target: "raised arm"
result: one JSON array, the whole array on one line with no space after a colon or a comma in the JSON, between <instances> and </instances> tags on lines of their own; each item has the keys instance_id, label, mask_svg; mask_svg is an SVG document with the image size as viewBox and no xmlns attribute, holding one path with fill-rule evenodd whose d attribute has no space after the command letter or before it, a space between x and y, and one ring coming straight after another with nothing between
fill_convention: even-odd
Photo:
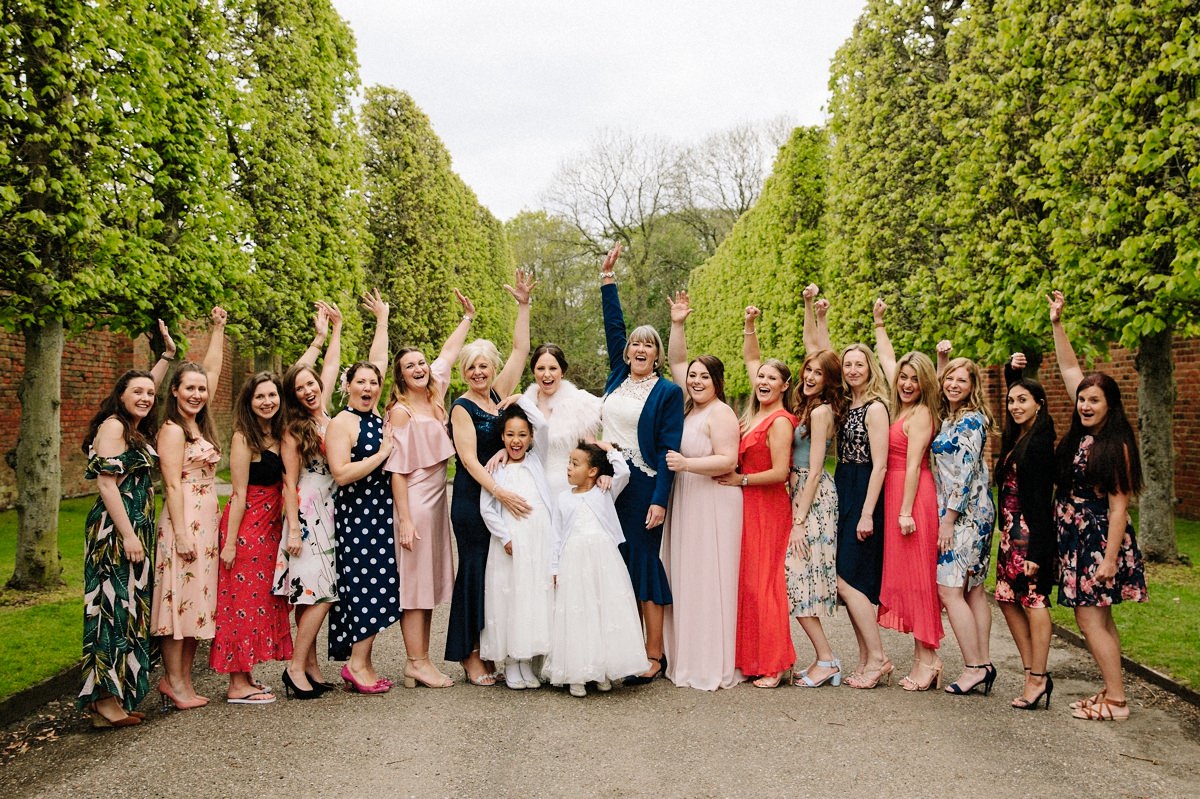
<instances>
[{"instance_id":1,"label":"raised arm","mask_svg":"<svg viewBox=\"0 0 1200 799\"><path fill-rule=\"evenodd\" d=\"M610 373L622 366L627 338L624 319L615 280L615 266L623 247L618 243L609 252L604 261L600 275L601 279L602 311Z\"/></svg>"},{"instance_id":2,"label":"raised arm","mask_svg":"<svg viewBox=\"0 0 1200 799\"><path fill-rule=\"evenodd\" d=\"M1055 290L1048 297L1050 319L1052 327L1056 358L1068 395L1074 403L1079 384L1083 378L1083 373L1074 350L1062 324L1061 317L1065 304L1064 296L1061 291Z\"/></svg>"},{"instance_id":3,"label":"raised arm","mask_svg":"<svg viewBox=\"0 0 1200 799\"><path fill-rule=\"evenodd\" d=\"M752 386L761 364L761 354L755 326L756 319L761 315L761 311L755 306L746 306L744 313L743 348L743 358L750 382Z\"/></svg>"},{"instance_id":4,"label":"raised arm","mask_svg":"<svg viewBox=\"0 0 1200 799\"><path fill-rule=\"evenodd\" d=\"M324 357L321 373L323 410L327 410L331 406L339 377L340 363L340 343L343 319L341 312L335 305L321 302L317 304L323 309L331 325L331 333Z\"/></svg>"},{"instance_id":5,"label":"raised arm","mask_svg":"<svg viewBox=\"0 0 1200 799\"><path fill-rule=\"evenodd\" d=\"M937 377L941 378L950 360L950 354L952 350L952 342L947 339L942 339L936 345L936 373Z\"/></svg>"},{"instance_id":6,"label":"raised arm","mask_svg":"<svg viewBox=\"0 0 1200 799\"><path fill-rule=\"evenodd\" d=\"M314 336L308 347L296 362L296 365L303 365L314 367L329 333L329 319L323 307L323 303L317 301L315 305L316 311L313 318Z\"/></svg>"},{"instance_id":7,"label":"raised arm","mask_svg":"<svg viewBox=\"0 0 1200 799\"><path fill-rule=\"evenodd\" d=\"M212 309L211 316L213 324L208 348L203 360L203 367L207 375L210 397L214 394L218 386L223 364L225 326L227 321L227 312L222 308L218 306Z\"/></svg>"},{"instance_id":8,"label":"raised arm","mask_svg":"<svg viewBox=\"0 0 1200 799\"><path fill-rule=\"evenodd\" d=\"M454 289L455 298L463 308L463 315L458 324L441 348L437 358L448 364L453 364L457 359L461 349L464 345L476 312L472 301L458 290Z\"/></svg>"},{"instance_id":9,"label":"raised arm","mask_svg":"<svg viewBox=\"0 0 1200 799\"><path fill-rule=\"evenodd\" d=\"M884 315L887 305L881 298L876 300L873 306L873 315L876 344L875 350L889 385L894 385L896 381L896 357L894 349L886 332L884 320Z\"/></svg>"},{"instance_id":10,"label":"raised arm","mask_svg":"<svg viewBox=\"0 0 1200 799\"><path fill-rule=\"evenodd\" d=\"M371 313L375 319L375 329L368 357L369 362L376 366L382 374L386 374L388 367L388 323L390 311L390 307L382 298L377 288L363 295L362 302L362 307Z\"/></svg>"},{"instance_id":11,"label":"raised arm","mask_svg":"<svg viewBox=\"0 0 1200 799\"><path fill-rule=\"evenodd\" d=\"M814 303L814 308L816 319L816 345L818 349L828 349L832 351L833 347L829 333L827 316L830 305L829 300L822 298L818 298Z\"/></svg>"},{"instance_id":12,"label":"raised arm","mask_svg":"<svg viewBox=\"0 0 1200 799\"><path fill-rule=\"evenodd\" d=\"M170 363L175 359L177 348L169 332L167 325L162 319L157 319L158 327L163 343L163 353L150 370L156 388L160 386L169 371Z\"/></svg>"},{"instance_id":13,"label":"raised arm","mask_svg":"<svg viewBox=\"0 0 1200 799\"><path fill-rule=\"evenodd\" d=\"M515 392L519 385L530 350L530 304L531 294L536 284L531 272L518 269L515 274L514 285L503 285L517 302L517 314L515 319L511 352L495 382L493 387L503 397Z\"/></svg>"},{"instance_id":14,"label":"raised arm","mask_svg":"<svg viewBox=\"0 0 1200 799\"><path fill-rule=\"evenodd\" d=\"M1009 360L1004 364L1004 377L1006 387L1010 387L1015 383L1023 378L1024 372L1028 362L1024 353L1020 352L1016 352L1011 355Z\"/></svg>"},{"instance_id":15,"label":"raised arm","mask_svg":"<svg viewBox=\"0 0 1200 799\"><path fill-rule=\"evenodd\" d=\"M668 297L671 324L668 342L668 350L667 357L673 381L681 385L685 385L688 361L686 338L686 320L692 311L687 291L680 291L675 293L674 297Z\"/></svg>"},{"instance_id":16,"label":"raised arm","mask_svg":"<svg viewBox=\"0 0 1200 799\"><path fill-rule=\"evenodd\" d=\"M819 293L819 287L815 284L810 283L802 290L803 306L803 342L806 355L821 349L817 333L816 316L814 308L815 299Z\"/></svg>"}]
</instances>

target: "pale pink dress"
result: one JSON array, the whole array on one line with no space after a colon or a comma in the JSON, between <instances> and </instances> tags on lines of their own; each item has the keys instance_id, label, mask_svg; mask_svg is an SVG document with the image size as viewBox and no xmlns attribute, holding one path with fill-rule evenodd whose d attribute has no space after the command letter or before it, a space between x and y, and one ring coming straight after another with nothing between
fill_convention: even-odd
<instances>
[{"instance_id":1,"label":"pale pink dress","mask_svg":"<svg viewBox=\"0 0 1200 799\"><path fill-rule=\"evenodd\" d=\"M707 690L731 687L745 679L735 665L739 570L743 516L741 488L720 485L710 476L679 471L676 475L665 524L661 556L675 602L665 607L664 634L668 663L667 676L675 685ZM707 418L718 403L714 403L685 417L680 452L686 457L705 457L713 454L712 443L706 432Z\"/></svg>"},{"instance_id":2,"label":"pale pink dress","mask_svg":"<svg viewBox=\"0 0 1200 799\"><path fill-rule=\"evenodd\" d=\"M397 529L396 545L400 588L400 604L403 609L431 609L452 599L454 579L447 487L447 464L455 452L444 421L409 414L409 424L393 429L394 446L384 468L386 472L403 474L408 477L408 494L411 517L420 538L414 539L412 550L405 550L400 543ZM431 366L431 377L437 386L444 387L450 383L450 366L438 358ZM404 413L409 410L400 404Z\"/></svg>"},{"instance_id":3,"label":"pale pink dress","mask_svg":"<svg viewBox=\"0 0 1200 799\"><path fill-rule=\"evenodd\" d=\"M151 635L184 638L210 639L214 637L219 559L218 532L220 509L214 486L215 470L221 455L209 441L201 438L185 446L181 484L184 522L195 538L196 558L188 563L178 558L174 548L174 520L164 506L158 531L151 617Z\"/></svg>"}]
</instances>

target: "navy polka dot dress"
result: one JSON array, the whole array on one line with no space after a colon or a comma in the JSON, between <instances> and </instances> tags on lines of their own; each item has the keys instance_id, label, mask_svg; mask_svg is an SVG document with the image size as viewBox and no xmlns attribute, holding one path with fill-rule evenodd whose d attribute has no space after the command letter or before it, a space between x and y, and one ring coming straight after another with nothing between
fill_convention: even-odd
<instances>
[{"instance_id":1,"label":"navy polka dot dress","mask_svg":"<svg viewBox=\"0 0 1200 799\"><path fill-rule=\"evenodd\" d=\"M339 599L331 610L328 640L329 657L334 660L348 660L352 644L374 635L398 621L402 613L399 600L399 585L393 529L393 507L389 477L381 465L366 476L337 490L335 497L335 519ZM357 442L351 450L351 462L361 461L377 452L381 442L383 422L377 414L347 408L360 417L360 429Z\"/></svg>"}]
</instances>

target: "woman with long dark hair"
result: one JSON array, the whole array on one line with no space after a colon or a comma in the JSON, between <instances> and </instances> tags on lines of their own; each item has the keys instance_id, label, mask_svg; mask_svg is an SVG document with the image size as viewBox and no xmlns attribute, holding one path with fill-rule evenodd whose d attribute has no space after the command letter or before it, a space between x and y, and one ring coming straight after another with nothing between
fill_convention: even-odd
<instances>
[{"instance_id":1,"label":"woman with long dark hair","mask_svg":"<svg viewBox=\"0 0 1200 799\"><path fill-rule=\"evenodd\" d=\"M1065 302L1062 293L1055 290L1048 301L1057 361L1069 396L1075 401L1071 425L1056 451L1056 494L1054 516L1058 540L1059 570L1059 604L1074 609L1076 621L1100 670L1103 690L1072 705L1073 716L1089 720L1126 720L1129 714L1123 683L1119 634L1112 615L1112 605L1125 601L1147 601L1144 567L1128 512L1130 500L1140 492L1143 482L1137 441L1127 417L1117 382L1104 373L1083 374L1060 319Z\"/></svg>"}]
</instances>

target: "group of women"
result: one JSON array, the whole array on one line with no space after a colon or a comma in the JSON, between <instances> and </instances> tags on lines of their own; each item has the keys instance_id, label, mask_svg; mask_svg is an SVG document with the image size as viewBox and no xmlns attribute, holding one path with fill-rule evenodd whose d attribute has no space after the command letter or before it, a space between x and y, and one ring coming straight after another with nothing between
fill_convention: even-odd
<instances>
[{"instance_id":1,"label":"group of women","mask_svg":"<svg viewBox=\"0 0 1200 799\"><path fill-rule=\"evenodd\" d=\"M1075 406L1070 430L1056 449L1043 389L1012 362L993 509L985 446L992 423L978 366L938 344L939 367L918 351L896 358L886 333L883 302L875 305L876 351L858 343L834 352L817 286L804 289L804 360L796 380L786 364L759 352L755 306L744 315L744 360L753 391L740 418L725 400L723 362L687 352L686 321L693 309L685 291L672 298L669 347L651 325L627 331L615 280L619 246L605 260L599 279L610 371L602 398L567 382L568 359L556 344L539 345L528 362L534 381L523 393L544 420L535 443L553 496L567 487L567 455L599 437L627 463L629 478L615 501L624 558L644 630L646 671L626 677L626 685L666 677L678 685L713 691L752 678L758 688L780 686L796 662L789 621L795 616L813 647L813 660L791 680L797 687L889 685L894 667L883 648L881 626L914 635L914 657L901 686L914 692L940 686L943 609L962 651L965 670L945 689L952 694L989 693L997 674L988 651L991 615L983 591L998 510L1000 540L996 595L1021 654L1027 677L1014 708L1050 706L1048 593L1057 580L1060 603L1073 607L1100 669L1105 688L1071 707L1080 719L1127 718L1112 603L1145 599L1145 581L1126 507L1142 485L1137 446L1113 379L1081 371L1061 326L1062 295L1049 302L1059 365ZM135 725L160 650L165 672L157 686L165 707L203 707L191 679L198 640L211 639L210 665L228 676L227 702L266 705L277 696L251 673L258 662L289 661L280 678L289 695L308 700L329 690L316 655L316 637L328 616L328 650L348 691L381 695L394 684L373 665L375 635L399 620L406 651L404 685L444 688L455 682L429 659L432 609L451 602L445 660L460 662L469 683L495 685L498 665L481 657L490 538L480 501L520 518L531 511L530 501L494 478L506 406L512 403L529 355L531 276L521 271L507 289L518 304L511 351L505 360L488 340L467 341L475 306L459 293L463 316L431 364L418 348L401 348L392 364L392 393L382 416L378 411L388 357L388 306L375 292L363 302L376 321L369 357L341 372L346 408L329 417L340 356L341 313L333 305L317 303L316 339L281 381L266 372L248 378L237 400L229 463L234 493L221 515L212 483L219 457L207 399L220 378L225 312L215 308L208 355L174 370L161 426L154 419L155 394L175 351L163 325L166 352L151 371L125 373L95 415L84 446L100 495L88 521L83 685L79 698L98 727ZM842 665L823 629L840 603L846 607L858 645L857 660ZM155 537L153 472L160 468L167 497ZM452 364L457 360L466 391L446 408ZM447 495L447 466L457 456L451 501ZM834 450L839 464L832 478L823 465ZM452 566L451 534L457 542L458 568Z\"/></svg>"}]
</instances>

